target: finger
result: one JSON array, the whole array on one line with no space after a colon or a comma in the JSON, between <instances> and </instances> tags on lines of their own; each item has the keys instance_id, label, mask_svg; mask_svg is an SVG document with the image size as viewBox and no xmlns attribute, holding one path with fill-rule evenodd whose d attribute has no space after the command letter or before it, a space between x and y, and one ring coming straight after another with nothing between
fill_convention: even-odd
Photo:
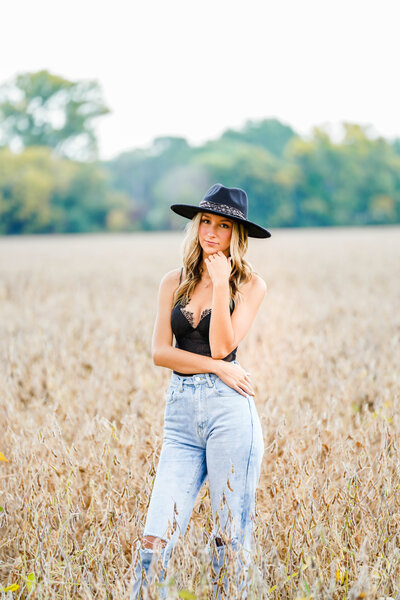
<instances>
[{"instance_id":1,"label":"finger","mask_svg":"<svg viewBox=\"0 0 400 600\"><path fill-rule=\"evenodd\" d=\"M243 388L239 388L239 390L238 390L242 395L246 396L248 395L253 396L255 395L253 391L250 389L243 386Z\"/></svg>"},{"instance_id":2,"label":"finger","mask_svg":"<svg viewBox=\"0 0 400 600\"><path fill-rule=\"evenodd\" d=\"M240 388L238 387L239 388L235 388L237 392L239 392L241 395L246 396L247 394L247 392L246 392Z\"/></svg>"},{"instance_id":3,"label":"finger","mask_svg":"<svg viewBox=\"0 0 400 600\"><path fill-rule=\"evenodd\" d=\"M246 381L240 381L237 385L240 389L245 390L243 391L247 394L254 395L254 391L252 386L250 382Z\"/></svg>"},{"instance_id":4,"label":"finger","mask_svg":"<svg viewBox=\"0 0 400 600\"><path fill-rule=\"evenodd\" d=\"M249 384L245 384L247 385L243 385L243 389L245 389L249 395L255 396L255 393L252 386Z\"/></svg>"}]
</instances>

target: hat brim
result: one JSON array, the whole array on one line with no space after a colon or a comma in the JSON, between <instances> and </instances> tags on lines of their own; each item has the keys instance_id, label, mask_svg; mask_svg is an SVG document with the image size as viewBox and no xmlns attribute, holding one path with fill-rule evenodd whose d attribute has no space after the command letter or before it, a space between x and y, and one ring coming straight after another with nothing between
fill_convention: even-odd
<instances>
[{"instance_id":1,"label":"hat brim","mask_svg":"<svg viewBox=\"0 0 400 600\"><path fill-rule=\"evenodd\" d=\"M205 212L223 216L241 223L245 226L248 231L248 236L256 238L267 238L271 237L271 233L266 229L248 220L228 215L224 212L191 205L179 204L170 205L171 210L177 214L186 218L191 219L194 217L197 212Z\"/></svg>"}]
</instances>

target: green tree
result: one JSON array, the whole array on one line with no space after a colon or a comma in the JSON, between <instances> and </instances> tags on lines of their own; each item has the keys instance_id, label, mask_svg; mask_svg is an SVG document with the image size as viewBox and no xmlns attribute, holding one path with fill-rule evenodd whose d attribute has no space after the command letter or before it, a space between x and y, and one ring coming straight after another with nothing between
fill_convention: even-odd
<instances>
[{"instance_id":1,"label":"green tree","mask_svg":"<svg viewBox=\"0 0 400 600\"><path fill-rule=\"evenodd\" d=\"M131 207L130 212L132 227L148 230L160 228L170 228L171 224L168 211L172 214L166 203L177 193L176 198L181 195L180 191L187 177L183 175L186 165L190 164L193 151L184 138L172 136L161 136L154 139L149 149L136 149L130 152L123 153L113 160L105 164L109 170L113 187L129 196ZM168 175L168 184L164 181ZM177 168L179 173L174 173ZM191 174L188 179L193 179Z\"/></svg>"},{"instance_id":2,"label":"green tree","mask_svg":"<svg viewBox=\"0 0 400 600\"><path fill-rule=\"evenodd\" d=\"M59 155L80 160L95 159L98 151L92 120L109 112L102 99L99 84L95 81L71 81L43 70L39 72L20 74L0 87L0 145L9 147L18 151L27 146L47 146L55 150Z\"/></svg>"},{"instance_id":3,"label":"green tree","mask_svg":"<svg viewBox=\"0 0 400 600\"><path fill-rule=\"evenodd\" d=\"M361 225L396 222L399 218L400 160L392 145L382 138L374 139L369 136L366 128L354 123L343 123L343 139L338 143L333 143L328 134L322 128L314 127L312 138L308 140L298 139L291 140L285 152L287 159L297 166L300 175L292 190L295 208L295 226L348 225Z\"/></svg>"},{"instance_id":4,"label":"green tree","mask_svg":"<svg viewBox=\"0 0 400 600\"><path fill-rule=\"evenodd\" d=\"M126 195L111 188L108 172L98 163L81 163L58 157L48 147L30 147L15 155L7 148L0 150L0 234L93 232L108 230L129 230L129 203Z\"/></svg>"},{"instance_id":5,"label":"green tree","mask_svg":"<svg viewBox=\"0 0 400 600\"><path fill-rule=\"evenodd\" d=\"M285 147L290 140L297 135L291 127L282 123L276 119L265 119L260 121L248 120L242 130L227 129L221 136L221 140L226 141L245 142L254 146L260 146L268 151L276 157L282 156Z\"/></svg>"}]
</instances>

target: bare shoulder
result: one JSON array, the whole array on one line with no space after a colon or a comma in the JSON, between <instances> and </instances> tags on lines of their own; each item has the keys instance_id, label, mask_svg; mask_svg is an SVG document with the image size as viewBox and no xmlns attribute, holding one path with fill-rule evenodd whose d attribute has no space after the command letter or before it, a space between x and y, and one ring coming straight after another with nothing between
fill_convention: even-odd
<instances>
[{"instance_id":1,"label":"bare shoulder","mask_svg":"<svg viewBox=\"0 0 400 600\"><path fill-rule=\"evenodd\" d=\"M178 287L179 283L181 269L180 267L169 271L162 276L160 283L160 289L165 290L170 292L174 292L177 287Z\"/></svg>"},{"instance_id":2,"label":"bare shoulder","mask_svg":"<svg viewBox=\"0 0 400 600\"><path fill-rule=\"evenodd\" d=\"M267 289L267 285L263 278L258 274L253 272L250 280L244 284L243 288L243 292L245 295L249 294L253 295L256 294L262 297L265 295Z\"/></svg>"},{"instance_id":3,"label":"bare shoulder","mask_svg":"<svg viewBox=\"0 0 400 600\"><path fill-rule=\"evenodd\" d=\"M252 277L250 281L250 282L255 288L265 292L267 289L267 285L263 278L259 275L257 273L253 273Z\"/></svg>"},{"instance_id":4,"label":"bare shoulder","mask_svg":"<svg viewBox=\"0 0 400 600\"><path fill-rule=\"evenodd\" d=\"M253 314L256 313L263 300L266 293L267 286L262 277L255 273L252 273L252 278L242 286L240 290L242 295L239 300L238 305L243 307L242 310L250 309Z\"/></svg>"}]
</instances>

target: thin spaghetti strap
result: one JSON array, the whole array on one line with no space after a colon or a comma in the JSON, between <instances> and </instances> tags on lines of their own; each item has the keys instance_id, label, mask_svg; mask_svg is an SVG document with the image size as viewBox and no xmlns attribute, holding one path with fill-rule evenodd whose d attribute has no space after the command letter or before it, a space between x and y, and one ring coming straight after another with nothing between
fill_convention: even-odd
<instances>
[{"instance_id":1,"label":"thin spaghetti strap","mask_svg":"<svg viewBox=\"0 0 400 600\"><path fill-rule=\"evenodd\" d=\"M183 267L181 268L180 277L179 284L180 284L182 279Z\"/></svg>"}]
</instances>

